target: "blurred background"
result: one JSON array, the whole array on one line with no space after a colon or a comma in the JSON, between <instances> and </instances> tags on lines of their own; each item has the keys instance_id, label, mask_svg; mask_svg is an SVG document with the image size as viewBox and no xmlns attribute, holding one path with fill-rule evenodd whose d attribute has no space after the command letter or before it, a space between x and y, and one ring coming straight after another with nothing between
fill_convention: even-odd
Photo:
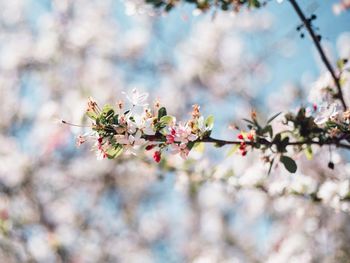
<instances>
[{"instance_id":1,"label":"blurred background","mask_svg":"<svg viewBox=\"0 0 350 263\"><path fill-rule=\"evenodd\" d=\"M227 126L249 116L253 108L263 121L276 112L293 110L302 105L310 107L309 92L326 71L306 32L304 38L296 29L301 23L288 2L269 1L265 8L237 13L213 11L201 15L189 5L181 4L168 14L153 9L141 1L101 0L0 0L0 262L262 262L350 262L350 227L349 204L338 200L332 191L338 182L349 182L350 168L345 152L324 150L314 149L315 157L310 161L303 155L294 156L298 162L298 174L291 176L278 167L267 177L267 169L256 154L227 156L228 148L207 147L192 152L186 161L170 155L165 165L156 165L150 156L141 154L136 157L123 156L115 160L97 160L88 143L76 149L74 137L88 130L58 124L60 119L79 124L89 124L84 114L88 97L92 96L101 104L114 103L123 98L121 92L136 88L150 93L151 100L159 99L177 119L188 119L193 104L198 102L204 115L213 114L215 118L213 137L233 140L237 135ZM314 14L318 17L314 23L331 62L350 56L350 12L343 9L340 1L299 1L307 16ZM316 202L308 196L322 187L325 202ZM337 165L334 170L327 169L329 158ZM350 92L344 90L348 103Z\"/></svg>"}]
</instances>

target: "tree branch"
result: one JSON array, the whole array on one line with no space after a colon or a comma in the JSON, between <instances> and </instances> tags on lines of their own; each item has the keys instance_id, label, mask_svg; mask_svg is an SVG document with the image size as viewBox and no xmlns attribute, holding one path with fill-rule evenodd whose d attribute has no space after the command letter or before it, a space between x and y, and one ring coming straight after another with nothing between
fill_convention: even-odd
<instances>
[{"instance_id":1,"label":"tree branch","mask_svg":"<svg viewBox=\"0 0 350 263\"><path fill-rule=\"evenodd\" d=\"M336 85L337 89L337 97L341 102L342 105L345 111L347 108L347 106L343 96L342 90L340 84L339 77L336 75L334 70L331 64L327 58L323 49L320 44L320 42L314 31L311 26L310 21L307 19L296 1L297 0L289 0L289 1L293 7L299 17L302 21L307 30L310 35L321 58L328 71L329 71Z\"/></svg>"},{"instance_id":2,"label":"tree branch","mask_svg":"<svg viewBox=\"0 0 350 263\"><path fill-rule=\"evenodd\" d=\"M335 139L333 140L328 140L324 142L319 142L311 140L297 141L293 142L289 142L288 141L287 146L291 146L312 145L317 145L321 147L324 145L333 145L340 148L349 149L350 151L350 144L341 143L339 139ZM243 143L247 145L253 146L258 143L257 142L247 141L234 141L217 139L211 137L200 139L198 139L193 142L198 143L202 142L205 143L213 143L221 146L228 145L239 145ZM157 136L145 136L145 139L156 142L165 142L166 140L165 138L161 138ZM278 145L278 143L276 142L271 142L266 140L262 140L258 142L261 145L271 146L274 145Z\"/></svg>"}]
</instances>

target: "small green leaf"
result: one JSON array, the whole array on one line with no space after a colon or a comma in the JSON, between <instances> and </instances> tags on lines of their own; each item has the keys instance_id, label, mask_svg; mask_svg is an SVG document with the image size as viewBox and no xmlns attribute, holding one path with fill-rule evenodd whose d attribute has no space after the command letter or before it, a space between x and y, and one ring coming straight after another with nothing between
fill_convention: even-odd
<instances>
[{"instance_id":1,"label":"small green leaf","mask_svg":"<svg viewBox=\"0 0 350 263\"><path fill-rule=\"evenodd\" d=\"M297 165L295 161L291 158L287 156L282 155L280 158L280 162L283 163L284 167L291 173L295 173L297 170Z\"/></svg>"},{"instance_id":2,"label":"small green leaf","mask_svg":"<svg viewBox=\"0 0 350 263\"><path fill-rule=\"evenodd\" d=\"M304 149L304 151L305 155L308 160L312 160L313 158L313 154L312 149L310 145L308 145L307 148Z\"/></svg>"},{"instance_id":3,"label":"small green leaf","mask_svg":"<svg viewBox=\"0 0 350 263\"><path fill-rule=\"evenodd\" d=\"M267 132L272 139L273 135L273 130L271 125L267 125L267 126L263 128L261 132L263 133L260 135L265 135Z\"/></svg>"},{"instance_id":4,"label":"small green leaf","mask_svg":"<svg viewBox=\"0 0 350 263\"><path fill-rule=\"evenodd\" d=\"M281 140L281 134L279 133L277 134L276 134L273 140L273 144L274 143L278 144Z\"/></svg>"},{"instance_id":5,"label":"small green leaf","mask_svg":"<svg viewBox=\"0 0 350 263\"><path fill-rule=\"evenodd\" d=\"M111 105L105 104L107 105L103 105L105 106L103 107L101 115L102 115L104 119L108 121L111 117L112 119L114 115L114 110Z\"/></svg>"},{"instance_id":6,"label":"small green leaf","mask_svg":"<svg viewBox=\"0 0 350 263\"><path fill-rule=\"evenodd\" d=\"M205 125L209 130L213 130L212 129L214 125L214 117L213 115L209 115L206 119L205 121Z\"/></svg>"},{"instance_id":7,"label":"small green leaf","mask_svg":"<svg viewBox=\"0 0 350 263\"><path fill-rule=\"evenodd\" d=\"M269 134L272 139L273 137L273 129L271 125L268 125L267 128Z\"/></svg>"},{"instance_id":8,"label":"small green leaf","mask_svg":"<svg viewBox=\"0 0 350 263\"><path fill-rule=\"evenodd\" d=\"M106 151L107 155L107 156L109 159L113 159L116 158L122 154L123 150L123 149L122 145L118 144L114 146L113 146Z\"/></svg>"},{"instance_id":9,"label":"small green leaf","mask_svg":"<svg viewBox=\"0 0 350 263\"><path fill-rule=\"evenodd\" d=\"M267 124L271 123L274 119L278 117L282 112L280 112L274 115L270 118L268 119Z\"/></svg>"},{"instance_id":10,"label":"small green leaf","mask_svg":"<svg viewBox=\"0 0 350 263\"><path fill-rule=\"evenodd\" d=\"M106 113L105 114L109 112L109 111L114 109L113 108L111 105L107 104L105 105L104 105L102 109L102 113Z\"/></svg>"},{"instance_id":11,"label":"small green leaf","mask_svg":"<svg viewBox=\"0 0 350 263\"><path fill-rule=\"evenodd\" d=\"M214 145L214 147L220 148L224 146L225 144L226 143L216 142Z\"/></svg>"},{"instance_id":12,"label":"small green leaf","mask_svg":"<svg viewBox=\"0 0 350 263\"><path fill-rule=\"evenodd\" d=\"M275 159L273 158L270 162L268 173L269 176L270 174L271 173L274 162Z\"/></svg>"},{"instance_id":13,"label":"small green leaf","mask_svg":"<svg viewBox=\"0 0 350 263\"><path fill-rule=\"evenodd\" d=\"M252 121L248 119L243 118L242 120L244 120L244 121L249 123L255 126L255 123Z\"/></svg>"},{"instance_id":14,"label":"small green leaf","mask_svg":"<svg viewBox=\"0 0 350 263\"><path fill-rule=\"evenodd\" d=\"M337 62L337 67L341 70L342 70L347 61L346 59L339 59Z\"/></svg>"},{"instance_id":15,"label":"small green leaf","mask_svg":"<svg viewBox=\"0 0 350 263\"><path fill-rule=\"evenodd\" d=\"M165 7L165 11L167 12L172 11L170 10L174 7L173 4L167 4Z\"/></svg>"},{"instance_id":16,"label":"small green leaf","mask_svg":"<svg viewBox=\"0 0 350 263\"><path fill-rule=\"evenodd\" d=\"M259 1L257 0L249 0L248 6L250 7L254 7L259 8L261 5Z\"/></svg>"},{"instance_id":17,"label":"small green leaf","mask_svg":"<svg viewBox=\"0 0 350 263\"><path fill-rule=\"evenodd\" d=\"M87 111L86 114L90 119L95 120L97 119L97 114L93 111Z\"/></svg>"},{"instance_id":18,"label":"small green leaf","mask_svg":"<svg viewBox=\"0 0 350 263\"><path fill-rule=\"evenodd\" d=\"M119 115L118 114L114 116L113 119L113 124L118 125L119 121Z\"/></svg>"},{"instance_id":19,"label":"small green leaf","mask_svg":"<svg viewBox=\"0 0 350 263\"><path fill-rule=\"evenodd\" d=\"M168 125L172 123L174 121L174 117L172 116L167 115L162 117L161 117L159 121L160 123Z\"/></svg>"},{"instance_id":20,"label":"small green leaf","mask_svg":"<svg viewBox=\"0 0 350 263\"><path fill-rule=\"evenodd\" d=\"M159 121L162 117L167 115L167 112L165 107L161 107L158 112L158 119Z\"/></svg>"}]
</instances>

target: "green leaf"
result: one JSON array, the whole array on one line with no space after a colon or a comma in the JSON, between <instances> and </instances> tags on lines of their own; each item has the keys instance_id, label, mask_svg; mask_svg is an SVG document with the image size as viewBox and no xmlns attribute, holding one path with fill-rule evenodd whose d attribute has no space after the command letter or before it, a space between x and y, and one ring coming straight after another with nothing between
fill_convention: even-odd
<instances>
[{"instance_id":1,"label":"green leaf","mask_svg":"<svg viewBox=\"0 0 350 263\"><path fill-rule=\"evenodd\" d=\"M97 115L95 112L91 111L87 111L86 114L90 119L95 120L96 120L98 116Z\"/></svg>"},{"instance_id":2,"label":"green leaf","mask_svg":"<svg viewBox=\"0 0 350 263\"><path fill-rule=\"evenodd\" d=\"M214 147L220 148L224 146L225 144L226 143L216 142L214 145Z\"/></svg>"},{"instance_id":3,"label":"green leaf","mask_svg":"<svg viewBox=\"0 0 350 263\"><path fill-rule=\"evenodd\" d=\"M291 173L295 173L297 170L297 165L295 161L291 158L287 156L282 155L280 158L280 162L283 163L284 167Z\"/></svg>"},{"instance_id":4,"label":"green leaf","mask_svg":"<svg viewBox=\"0 0 350 263\"><path fill-rule=\"evenodd\" d=\"M270 174L271 173L274 162L275 159L273 158L270 162L268 173L269 176Z\"/></svg>"},{"instance_id":5,"label":"green leaf","mask_svg":"<svg viewBox=\"0 0 350 263\"><path fill-rule=\"evenodd\" d=\"M210 130L212 130L214 125L214 117L213 115L209 115L206 119L205 122L205 126Z\"/></svg>"},{"instance_id":6,"label":"green leaf","mask_svg":"<svg viewBox=\"0 0 350 263\"><path fill-rule=\"evenodd\" d=\"M174 117L172 116L167 115L162 117L161 117L159 121L160 123L168 125L174 121Z\"/></svg>"},{"instance_id":7,"label":"green leaf","mask_svg":"<svg viewBox=\"0 0 350 263\"><path fill-rule=\"evenodd\" d=\"M268 119L267 124L271 123L274 119L278 117L282 112L280 112L274 115L270 118Z\"/></svg>"},{"instance_id":8,"label":"green leaf","mask_svg":"<svg viewBox=\"0 0 350 263\"><path fill-rule=\"evenodd\" d=\"M159 120L163 117L167 115L167 112L165 107L161 107L158 112L158 120Z\"/></svg>"},{"instance_id":9,"label":"green leaf","mask_svg":"<svg viewBox=\"0 0 350 263\"><path fill-rule=\"evenodd\" d=\"M273 144L274 143L278 144L281 140L281 134L279 133L277 134L276 134L273 140Z\"/></svg>"},{"instance_id":10,"label":"green leaf","mask_svg":"<svg viewBox=\"0 0 350 263\"><path fill-rule=\"evenodd\" d=\"M104 120L110 120L108 119L113 118L114 114L114 110L111 105L106 104L106 105L103 106L102 113L101 115L106 119Z\"/></svg>"},{"instance_id":11,"label":"green leaf","mask_svg":"<svg viewBox=\"0 0 350 263\"><path fill-rule=\"evenodd\" d=\"M123 150L123 149L122 145L118 144L114 146L113 146L106 151L107 155L107 156L109 159L113 159L116 158L122 154Z\"/></svg>"},{"instance_id":12,"label":"green leaf","mask_svg":"<svg viewBox=\"0 0 350 263\"><path fill-rule=\"evenodd\" d=\"M337 67L341 70L342 70L347 61L346 59L339 59L337 62Z\"/></svg>"},{"instance_id":13,"label":"green leaf","mask_svg":"<svg viewBox=\"0 0 350 263\"><path fill-rule=\"evenodd\" d=\"M252 121L248 119L243 118L242 120L243 120L255 126L255 123Z\"/></svg>"},{"instance_id":14,"label":"green leaf","mask_svg":"<svg viewBox=\"0 0 350 263\"><path fill-rule=\"evenodd\" d=\"M273 129L271 125L268 125L267 127L267 131L268 131L271 138L273 138Z\"/></svg>"},{"instance_id":15,"label":"green leaf","mask_svg":"<svg viewBox=\"0 0 350 263\"><path fill-rule=\"evenodd\" d=\"M111 110L113 110L113 107L111 105L107 104L105 105L104 105L102 109L102 113L107 113Z\"/></svg>"},{"instance_id":16,"label":"green leaf","mask_svg":"<svg viewBox=\"0 0 350 263\"><path fill-rule=\"evenodd\" d=\"M304 149L304 151L305 155L308 160L312 160L313 158L313 154L312 149L310 145L308 145L307 148Z\"/></svg>"},{"instance_id":17,"label":"green leaf","mask_svg":"<svg viewBox=\"0 0 350 263\"><path fill-rule=\"evenodd\" d=\"M254 7L259 8L261 5L259 1L257 0L249 0L248 6L250 7Z\"/></svg>"},{"instance_id":18,"label":"green leaf","mask_svg":"<svg viewBox=\"0 0 350 263\"><path fill-rule=\"evenodd\" d=\"M233 146L232 147L228 152L226 156L226 157L230 157L231 156L235 153L236 153L240 146L241 145L237 144Z\"/></svg>"},{"instance_id":19,"label":"green leaf","mask_svg":"<svg viewBox=\"0 0 350 263\"><path fill-rule=\"evenodd\" d=\"M118 117L119 119L119 115L118 114L114 116L113 119L113 124L118 125L119 122Z\"/></svg>"},{"instance_id":20,"label":"green leaf","mask_svg":"<svg viewBox=\"0 0 350 263\"><path fill-rule=\"evenodd\" d=\"M265 135L267 132L272 139L273 136L273 130L271 125L268 125L262 129L262 134L260 135Z\"/></svg>"},{"instance_id":21,"label":"green leaf","mask_svg":"<svg viewBox=\"0 0 350 263\"><path fill-rule=\"evenodd\" d=\"M171 9L175 6L172 4L167 4L165 7L165 11L167 12L171 11Z\"/></svg>"}]
</instances>

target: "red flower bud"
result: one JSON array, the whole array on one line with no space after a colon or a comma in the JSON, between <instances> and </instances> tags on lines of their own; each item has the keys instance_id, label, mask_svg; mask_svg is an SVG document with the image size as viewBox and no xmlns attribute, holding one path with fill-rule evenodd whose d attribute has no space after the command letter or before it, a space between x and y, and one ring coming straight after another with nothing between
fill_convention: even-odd
<instances>
[{"instance_id":1,"label":"red flower bud","mask_svg":"<svg viewBox=\"0 0 350 263\"><path fill-rule=\"evenodd\" d=\"M252 134L248 134L247 136L248 140L253 141L254 140L254 136Z\"/></svg>"},{"instance_id":2,"label":"red flower bud","mask_svg":"<svg viewBox=\"0 0 350 263\"><path fill-rule=\"evenodd\" d=\"M244 138L242 134L239 134L238 137L238 139L243 140Z\"/></svg>"},{"instance_id":3,"label":"red flower bud","mask_svg":"<svg viewBox=\"0 0 350 263\"><path fill-rule=\"evenodd\" d=\"M244 151L241 153L243 157L244 156L247 154L247 151Z\"/></svg>"},{"instance_id":4,"label":"red flower bud","mask_svg":"<svg viewBox=\"0 0 350 263\"><path fill-rule=\"evenodd\" d=\"M156 146L154 145L147 145L145 149L147 151L148 151L154 148Z\"/></svg>"},{"instance_id":5,"label":"red flower bud","mask_svg":"<svg viewBox=\"0 0 350 263\"><path fill-rule=\"evenodd\" d=\"M153 156L154 162L155 160L158 164L160 162L161 158L161 152L159 151L155 151Z\"/></svg>"}]
</instances>

